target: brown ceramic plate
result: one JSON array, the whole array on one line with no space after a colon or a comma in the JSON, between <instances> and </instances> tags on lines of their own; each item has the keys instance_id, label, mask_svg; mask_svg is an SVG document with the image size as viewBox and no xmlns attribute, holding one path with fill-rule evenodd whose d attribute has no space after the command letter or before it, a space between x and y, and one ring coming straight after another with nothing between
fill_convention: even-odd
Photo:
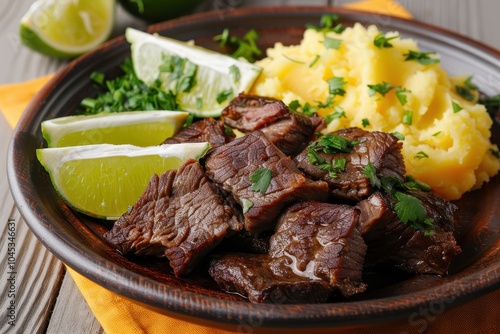
<instances>
[{"instance_id":1,"label":"brown ceramic plate","mask_svg":"<svg viewBox=\"0 0 500 334\"><path fill-rule=\"evenodd\" d=\"M448 308L479 296L500 286L500 180L498 176L480 190L466 194L458 203L459 226L456 237L464 252L453 262L447 277L406 275L390 270L384 270L377 273L366 273L365 278L371 288L365 293L349 300L340 300L336 303L312 305L255 305L238 296L221 292L202 270L182 279L177 279L171 275L165 262L147 262L137 259L127 259L119 255L104 242L101 236L108 226L97 220L90 219L71 210L58 197L46 173L35 157L35 150L44 146L39 124L44 120L75 113L81 99L97 93L89 79L89 74L96 69L112 76L119 73L118 66L129 54L129 46L121 36L97 50L76 60L59 72L40 92L25 111L15 131L8 156L8 174L13 195L21 213L35 234L51 252L76 271L106 288L170 316L210 325L243 330L273 328L279 329L306 328L315 329L364 324L407 318L415 309L437 305ZM354 22L375 23L384 31L397 30L405 37L416 38L422 49L436 51L442 55L442 64L452 74L469 74L474 76L475 83L487 94L500 94L500 55L498 51L464 37L416 22L366 13L354 12L328 7L285 7L281 8L254 8L204 13L186 17L151 26L148 30L182 40L194 39L198 44L218 50L212 38L228 26L233 33L242 34L253 28L261 34L260 47L267 47L278 41L288 44L296 43L300 40L305 24L312 23L317 24L322 14L329 12L339 13L345 25L350 25ZM500 143L500 128L496 124L493 130L494 142Z\"/></svg>"}]
</instances>

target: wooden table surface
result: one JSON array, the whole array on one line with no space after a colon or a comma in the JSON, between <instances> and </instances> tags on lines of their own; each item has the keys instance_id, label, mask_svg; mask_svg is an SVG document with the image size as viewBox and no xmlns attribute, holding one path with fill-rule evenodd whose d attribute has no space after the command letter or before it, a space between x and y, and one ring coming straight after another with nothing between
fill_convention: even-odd
<instances>
[{"instance_id":1,"label":"wooden table surface","mask_svg":"<svg viewBox=\"0 0 500 334\"><path fill-rule=\"evenodd\" d=\"M71 278L65 271L63 264L47 251L28 229L16 208L7 184L5 166L7 147L12 131L0 114L0 158L3 162L0 166L0 247L1 254L0 279L0 333L56 333L91 334L104 332L85 302ZM500 0L425 0L421 1L401 0L400 2L419 20L446 28L472 37L500 50L500 35L497 27L498 13L500 13ZM66 61L53 59L34 53L21 44L18 36L19 20L28 9L33 0L18 0L14 1L0 0L0 84L23 81L53 72L65 65ZM198 7L198 11L223 8L277 5L341 5L351 1L341 0L268 0L248 1L240 0L208 0ZM6 311L8 304L9 275L7 268L7 232L9 219L16 223L16 275L15 279L16 295L16 323L14 327L9 325ZM118 7L114 35L121 34L126 26L141 27L146 23L130 16Z\"/></svg>"}]
</instances>

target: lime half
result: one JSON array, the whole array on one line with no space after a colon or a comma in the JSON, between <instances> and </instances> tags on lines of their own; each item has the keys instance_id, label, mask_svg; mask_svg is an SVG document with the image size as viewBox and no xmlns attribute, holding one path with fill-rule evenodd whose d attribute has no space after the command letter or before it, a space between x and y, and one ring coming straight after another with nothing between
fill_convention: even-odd
<instances>
[{"instance_id":1,"label":"lime half","mask_svg":"<svg viewBox=\"0 0 500 334\"><path fill-rule=\"evenodd\" d=\"M62 117L45 121L41 123L42 134L49 147L57 147L76 146L98 144L129 144L139 146L148 146L159 145L179 131L188 115L188 112L164 111L139 111L135 112L105 113L93 115L82 115Z\"/></svg>"},{"instance_id":2,"label":"lime half","mask_svg":"<svg viewBox=\"0 0 500 334\"><path fill-rule=\"evenodd\" d=\"M50 56L61 57L74 57L94 49L105 41L110 35L113 27L115 7L115 0L39 0L34 2L28 11L21 20L20 30L21 40L24 44L36 51Z\"/></svg>"},{"instance_id":3,"label":"lime half","mask_svg":"<svg viewBox=\"0 0 500 334\"><path fill-rule=\"evenodd\" d=\"M209 143L186 143L180 144L163 145L143 148L130 145L114 145L108 144L38 149L37 158L47 171L56 190L66 203L78 211L94 217L110 219L116 219L124 213L135 203L146 188L149 181L153 174L161 174L167 170L180 167L186 160L203 156L209 148Z\"/></svg>"},{"instance_id":4,"label":"lime half","mask_svg":"<svg viewBox=\"0 0 500 334\"><path fill-rule=\"evenodd\" d=\"M222 109L227 106L231 99L241 93L248 93L262 69L256 65L240 60L188 43L160 36L148 34L128 27L126 31L126 39L131 45L133 64L137 77L149 85L159 78L162 82L162 88L166 91L173 91L177 96L177 101L181 109L188 111L199 117L215 117L220 116Z\"/></svg>"}]
</instances>

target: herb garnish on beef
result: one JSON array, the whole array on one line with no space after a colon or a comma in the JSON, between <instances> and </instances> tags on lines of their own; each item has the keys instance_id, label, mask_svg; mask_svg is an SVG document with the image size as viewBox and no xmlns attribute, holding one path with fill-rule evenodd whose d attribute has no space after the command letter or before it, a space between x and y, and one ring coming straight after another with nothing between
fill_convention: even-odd
<instances>
[{"instance_id":1,"label":"herb garnish on beef","mask_svg":"<svg viewBox=\"0 0 500 334\"><path fill-rule=\"evenodd\" d=\"M217 147L229 142L235 138L235 136L232 130L225 128L224 124L222 121L211 118L205 118L190 125L182 129L175 135L164 142L167 144L172 144L190 142L209 142L212 148Z\"/></svg>"},{"instance_id":2,"label":"herb garnish on beef","mask_svg":"<svg viewBox=\"0 0 500 334\"><path fill-rule=\"evenodd\" d=\"M245 228L250 232L255 234L273 229L280 212L288 205L301 200L312 200L325 201L328 195L328 185L322 181L312 181L305 177L296 167L294 163L272 144L262 132L256 131L237 139L230 143L214 149L206 158L205 166L208 177L234 198L244 210ZM270 170L271 178L268 185L263 193L255 187L250 178L260 167Z\"/></svg>"}]
</instances>

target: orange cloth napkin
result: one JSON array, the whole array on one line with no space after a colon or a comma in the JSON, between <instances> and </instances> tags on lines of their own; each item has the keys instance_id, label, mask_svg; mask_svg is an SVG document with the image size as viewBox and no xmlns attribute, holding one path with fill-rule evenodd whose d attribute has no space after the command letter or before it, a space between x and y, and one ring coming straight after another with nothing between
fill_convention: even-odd
<instances>
[{"instance_id":1,"label":"orange cloth napkin","mask_svg":"<svg viewBox=\"0 0 500 334\"><path fill-rule=\"evenodd\" d=\"M193 333L200 334L235 333L202 326L166 316L153 311L111 292L86 278L68 267L67 270L75 282L94 314L107 334L175 333ZM388 325L380 325L367 329L356 328L332 330L328 333L353 333L357 334L380 333L448 333L452 334L461 333L500 333L500 308L498 304L500 300L500 291L495 291L467 304L444 311L434 305L429 305L429 309L419 310L415 315L400 323ZM28 82L0 86L0 109L13 128L30 100L41 87L50 79L51 74ZM346 8L369 11L406 18L411 18L411 14L397 2L390 0L367 0L355 3L345 4Z\"/></svg>"}]
</instances>

